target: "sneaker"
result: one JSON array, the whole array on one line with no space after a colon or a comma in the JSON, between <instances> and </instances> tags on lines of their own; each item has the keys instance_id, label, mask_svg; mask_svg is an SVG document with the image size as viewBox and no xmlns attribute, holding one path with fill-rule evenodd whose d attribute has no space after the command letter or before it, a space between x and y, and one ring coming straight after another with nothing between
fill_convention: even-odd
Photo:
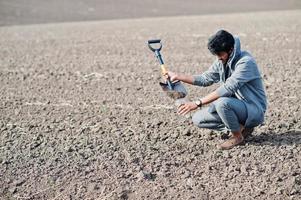
<instances>
[{"instance_id":1,"label":"sneaker","mask_svg":"<svg viewBox=\"0 0 301 200\"><path fill-rule=\"evenodd\" d=\"M244 140L244 137L243 136L238 138L239 137L235 137L233 136L231 137L227 140L219 145L218 144L218 149L223 150L227 150L232 148L237 145L241 144Z\"/></svg>"}]
</instances>

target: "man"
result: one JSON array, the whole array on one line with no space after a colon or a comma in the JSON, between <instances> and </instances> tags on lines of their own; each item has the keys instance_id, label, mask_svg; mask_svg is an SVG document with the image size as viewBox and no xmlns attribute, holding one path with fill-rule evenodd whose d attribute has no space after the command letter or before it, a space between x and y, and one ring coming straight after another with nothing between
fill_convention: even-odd
<instances>
[{"instance_id":1,"label":"man","mask_svg":"<svg viewBox=\"0 0 301 200\"><path fill-rule=\"evenodd\" d=\"M173 72L168 72L167 76L169 76L171 81L178 80L191 84L204 87L209 86L215 83L221 82L221 84L215 91L196 101L183 104L178 108L178 113L184 115L191 111L202 107L207 104L212 103L209 107L203 108L199 110L192 116L192 120L195 125L201 128L205 128L219 130L231 130L232 136L217 147L221 149L229 149L243 142L244 138L252 132L255 126L260 125L264 120L264 115L267 107L267 103L265 91L261 75L254 58L247 51L241 51L239 38L234 37L228 31L221 30L209 38L208 47L209 51L218 58L216 60L209 69L200 75L196 75L192 76L188 75L177 74Z\"/></svg>"}]
</instances>

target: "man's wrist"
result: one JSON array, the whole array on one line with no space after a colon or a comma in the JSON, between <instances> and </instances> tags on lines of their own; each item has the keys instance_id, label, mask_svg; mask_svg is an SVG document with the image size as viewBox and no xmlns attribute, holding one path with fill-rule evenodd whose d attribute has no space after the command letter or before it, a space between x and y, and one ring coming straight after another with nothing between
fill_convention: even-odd
<instances>
[{"instance_id":1,"label":"man's wrist","mask_svg":"<svg viewBox=\"0 0 301 200\"><path fill-rule=\"evenodd\" d=\"M200 99L198 101L197 99L194 103L199 107L202 107L203 104L201 99Z\"/></svg>"},{"instance_id":2,"label":"man's wrist","mask_svg":"<svg viewBox=\"0 0 301 200\"><path fill-rule=\"evenodd\" d=\"M181 81L181 75L180 74L176 74L175 76L175 80L177 80Z\"/></svg>"}]
</instances>

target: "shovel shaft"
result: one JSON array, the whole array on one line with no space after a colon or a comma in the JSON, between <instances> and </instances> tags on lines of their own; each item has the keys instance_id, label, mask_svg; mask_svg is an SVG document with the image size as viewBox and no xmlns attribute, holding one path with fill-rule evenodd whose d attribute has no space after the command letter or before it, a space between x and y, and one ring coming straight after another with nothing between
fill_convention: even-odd
<instances>
[{"instance_id":1,"label":"shovel shaft","mask_svg":"<svg viewBox=\"0 0 301 200\"><path fill-rule=\"evenodd\" d=\"M155 55L160 64L163 65L164 63L164 62L161 55L159 50L156 50L155 53Z\"/></svg>"},{"instance_id":2,"label":"shovel shaft","mask_svg":"<svg viewBox=\"0 0 301 200\"><path fill-rule=\"evenodd\" d=\"M160 51L162 47L161 43L160 42L162 41L160 40L149 40L148 43L149 48L155 53L155 55L161 66L161 71L164 76L167 75L167 70L165 66L164 67L164 62L160 53ZM173 86L169 76L168 75L166 81L168 85L168 88L171 90L173 90ZM160 43L160 46L160 47L156 49L157 48L152 47L151 43L152 44L156 44L154 43Z\"/></svg>"},{"instance_id":3,"label":"shovel shaft","mask_svg":"<svg viewBox=\"0 0 301 200\"><path fill-rule=\"evenodd\" d=\"M161 55L159 51L155 51L155 55L161 66L161 71L163 75L166 75L167 74L167 70L164 64L164 62Z\"/></svg>"},{"instance_id":4,"label":"shovel shaft","mask_svg":"<svg viewBox=\"0 0 301 200\"><path fill-rule=\"evenodd\" d=\"M161 55L159 51L155 51L155 54L158 60L161 65L161 72L164 76L167 75L167 70L165 66ZM173 88L173 87L169 76L167 76L167 81L166 79L169 89L172 90Z\"/></svg>"},{"instance_id":5,"label":"shovel shaft","mask_svg":"<svg viewBox=\"0 0 301 200\"><path fill-rule=\"evenodd\" d=\"M173 86L171 82L169 76L167 79L167 83L170 90L173 90Z\"/></svg>"},{"instance_id":6,"label":"shovel shaft","mask_svg":"<svg viewBox=\"0 0 301 200\"><path fill-rule=\"evenodd\" d=\"M164 64L162 64L161 67L161 71L162 75L166 75L167 74L167 70Z\"/></svg>"},{"instance_id":7,"label":"shovel shaft","mask_svg":"<svg viewBox=\"0 0 301 200\"><path fill-rule=\"evenodd\" d=\"M173 85L172 84L169 76L167 76L167 81L166 79L169 89L172 90L173 89ZM164 76L169 74L167 74L167 69L166 69L164 64L162 64L161 67L161 71Z\"/></svg>"}]
</instances>

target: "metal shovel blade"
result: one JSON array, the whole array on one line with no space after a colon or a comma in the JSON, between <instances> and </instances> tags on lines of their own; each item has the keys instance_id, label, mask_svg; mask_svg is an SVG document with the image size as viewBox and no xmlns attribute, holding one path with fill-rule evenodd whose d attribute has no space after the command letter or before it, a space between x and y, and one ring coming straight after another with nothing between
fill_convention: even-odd
<instances>
[{"instance_id":1,"label":"metal shovel blade","mask_svg":"<svg viewBox=\"0 0 301 200\"><path fill-rule=\"evenodd\" d=\"M186 97L187 93L187 91L183 84L179 81L175 81L177 82L172 82L173 89L171 90L168 85L167 83L163 83L161 82L159 83L164 92L171 98L175 100L178 99L180 99Z\"/></svg>"}]
</instances>

